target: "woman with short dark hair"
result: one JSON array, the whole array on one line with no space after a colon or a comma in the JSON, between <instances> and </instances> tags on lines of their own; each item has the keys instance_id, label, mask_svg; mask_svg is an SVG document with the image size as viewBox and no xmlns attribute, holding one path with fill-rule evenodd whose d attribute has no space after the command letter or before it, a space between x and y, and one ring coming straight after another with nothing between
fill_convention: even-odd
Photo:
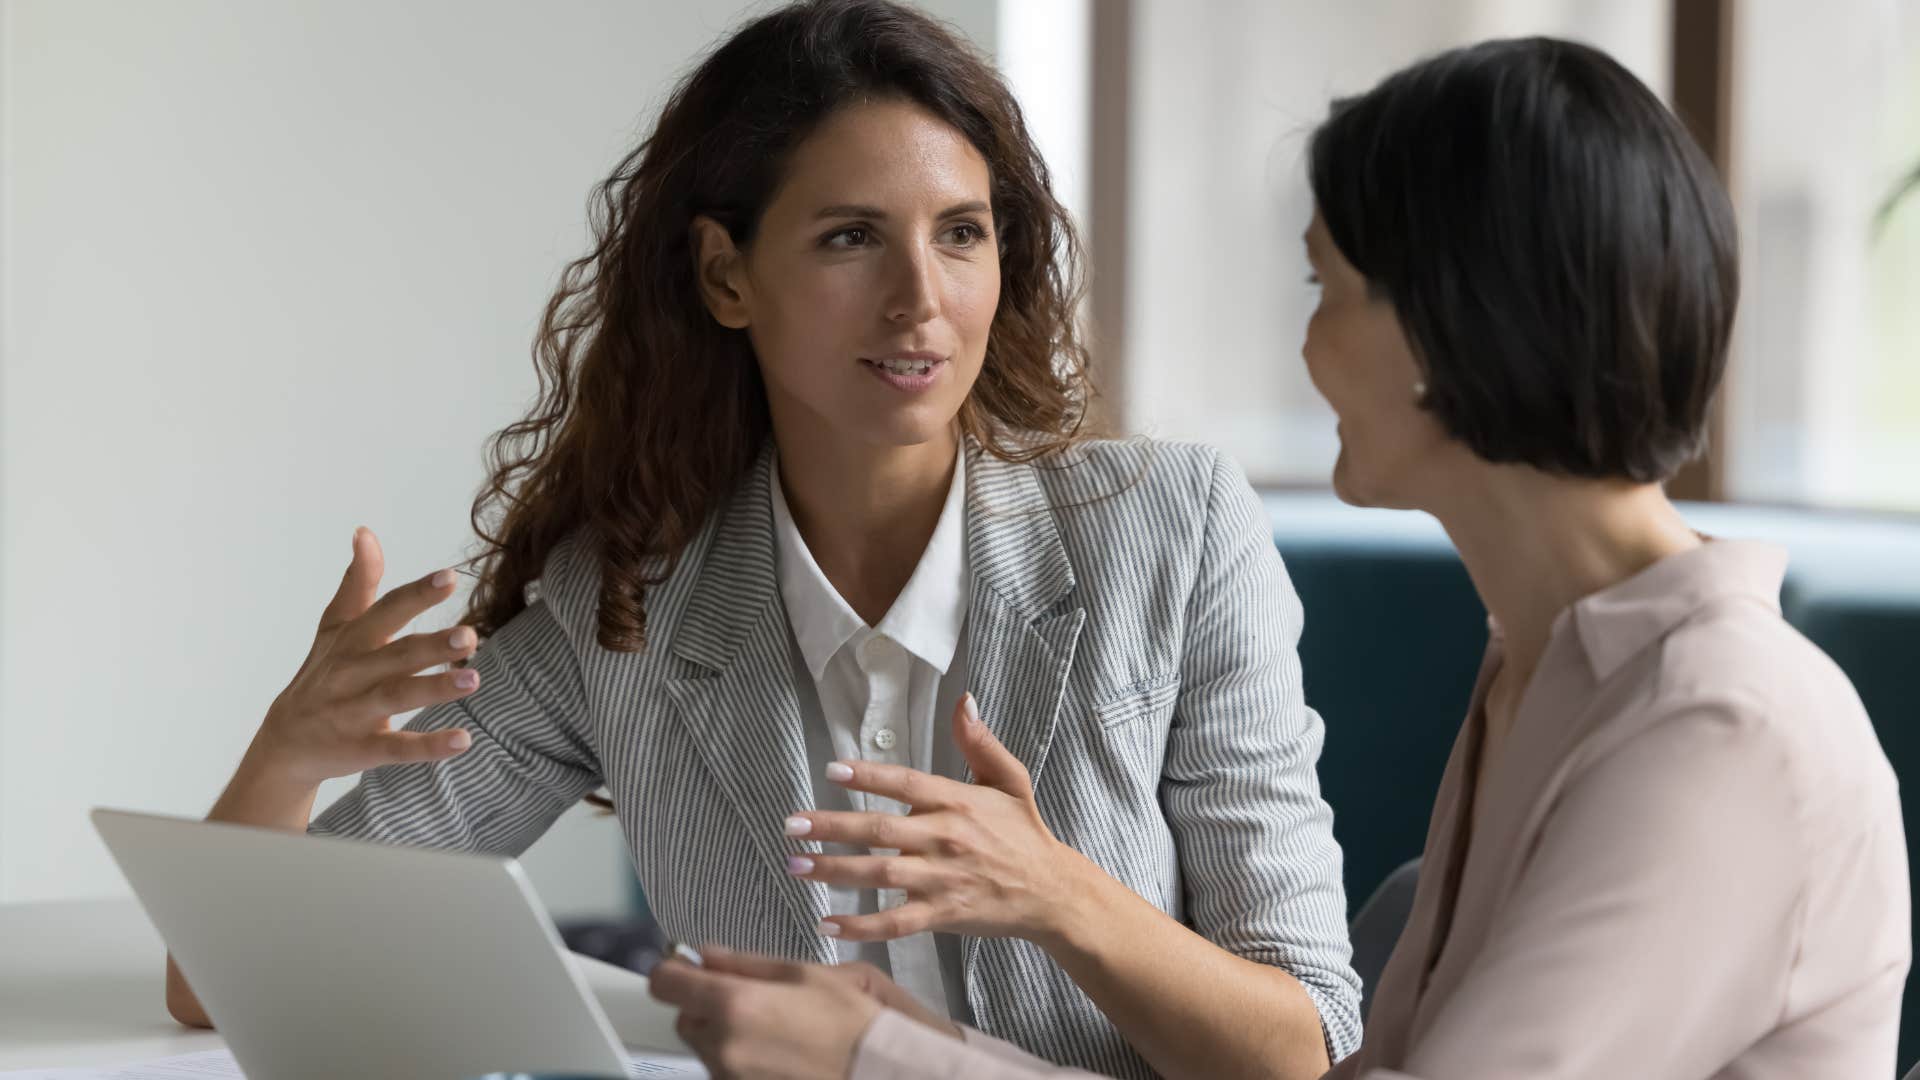
<instances>
[{"instance_id":1,"label":"woman with short dark hair","mask_svg":"<svg viewBox=\"0 0 1920 1080\"><path fill-rule=\"evenodd\" d=\"M1310 172L1317 208L1305 241L1321 296L1302 349L1312 378L1341 421L1335 490L1352 504L1426 510L1446 527L1492 617L1487 657L1438 795L1412 915L1381 981L1361 1050L1331 1077L1542 1078L1868 1077L1890 1075L1909 944L1906 856L1896 781L1847 678L1779 615L1784 552L1694 533L1660 487L1699 447L1723 364L1737 293L1735 231L1726 195L1676 119L1619 64L1583 45L1532 39L1486 43L1421 62L1335 108L1312 142ZM824 983L822 976L723 955L720 975L673 963L656 975L657 993L685 1003L690 1025L725 1014L723 1035L699 1031L714 1058L773 1041L805 1016L797 990L782 986L779 1011L753 1009L769 993L752 976ZM1036 1076L1042 1066L947 1043L931 1027L867 1004L875 1014L853 1061L852 1076ZM844 983L814 994L860 1005Z\"/></svg>"}]
</instances>

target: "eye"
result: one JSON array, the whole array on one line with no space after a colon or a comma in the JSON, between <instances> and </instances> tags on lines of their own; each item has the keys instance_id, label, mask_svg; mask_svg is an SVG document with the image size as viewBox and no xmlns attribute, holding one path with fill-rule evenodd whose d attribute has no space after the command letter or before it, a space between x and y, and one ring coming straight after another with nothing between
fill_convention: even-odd
<instances>
[{"instance_id":1,"label":"eye","mask_svg":"<svg viewBox=\"0 0 1920 1080\"><path fill-rule=\"evenodd\" d=\"M822 241L822 246L832 249L851 250L867 246L871 239L870 229L863 226L850 226L828 234Z\"/></svg>"},{"instance_id":2,"label":"eye","mask_svg":"<svg viewBox=\"0 0 1920 1080\"><path fill-rule=\"evenodd\" d=\"M1317 273L1309 273L1305 279L1307 284L1314 287L1319 287L1321 284L1321 280Z\"/></svg>"},{"instance_id":3,"label":"eye","mask_svg":"<svg viewBox=\"0 0 1920 1080\"><path fill-rule=\"evenodd\" d=\"M962 248L970 248L986 240L988 235L981 226L972 222L960 222L951 227L947 233L950 243Z\"/></svg>"}]
</instances>

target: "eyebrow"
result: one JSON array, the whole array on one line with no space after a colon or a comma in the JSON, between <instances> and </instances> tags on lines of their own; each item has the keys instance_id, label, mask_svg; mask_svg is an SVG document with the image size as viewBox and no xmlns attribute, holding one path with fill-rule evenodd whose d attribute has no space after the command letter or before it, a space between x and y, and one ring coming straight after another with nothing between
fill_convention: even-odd
<instances>
[{"instance_id":1,"label":"eyebrow","mask_svg":"<svg viewBox=\"0 0 1920 1080\"><path fill-rule=\"evenodd\" d=\"M879 208L868 205L843 204L824 207L814 215L816 220L834 218L865 218L878 221L887 219L888 214ZM974 200L953 205L941 212L938 217L947 218L965 214L987 213L991 208L984 201Z\"/></svg>"}]
</instances>

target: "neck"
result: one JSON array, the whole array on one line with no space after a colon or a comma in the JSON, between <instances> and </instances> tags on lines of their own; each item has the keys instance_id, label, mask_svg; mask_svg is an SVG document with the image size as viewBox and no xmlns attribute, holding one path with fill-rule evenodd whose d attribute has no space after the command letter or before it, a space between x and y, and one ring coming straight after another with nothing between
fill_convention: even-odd
<instances>
[{"instance_id":1,"label":"neck","mask_svg":"<svg viewBox=\"0 0 1920 1080\"><path fill-rule=\"evenodd\" d=\"M776 429L781 484L794 522L814 559L833 586L870 627L880 622L910 578L938 523L951 484L959 442L958 431L950 429L935 440L912 446L851 445L828 439L804 438L781 439Z\"/></svg>"},{"instance_id":2,"label":"neck","mask_svg":"<svg viewBox=\"0 0 1920 1080\"><path fill-rule=\"evenodd\" d=\"M1699 545L1700 541L1656 484L1566 479L1523 466L1494 466L1490 474L1431 509L1452 539L1486 608L1502 629L1508 666L1523 684L1545 649L1557 615L1580 599L1623 581L1664 558Z\"/></svg>"}]
</instances>

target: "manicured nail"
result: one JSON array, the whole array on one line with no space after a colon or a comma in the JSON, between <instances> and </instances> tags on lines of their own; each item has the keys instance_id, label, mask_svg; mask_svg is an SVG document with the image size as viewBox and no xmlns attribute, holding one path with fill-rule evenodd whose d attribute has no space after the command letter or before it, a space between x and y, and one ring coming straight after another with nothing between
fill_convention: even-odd
<instances>
[{"instance_id":1,"label":"manicured nail","mask_svg":"<svg viewBox=\"0 0 1920 1080\"><path fill-rule=\"evenodd\" d=\"M454 732L449 741L449 745L455 750L466 750L471 744L471 735L462 729Z\"/></svg>"},{"instance_id":2,"label":"manicured nail","mask_svg":"<svg viewBox=\"0 0 1920 1080\"><path fill-rule=\"evenodd\" d=\"M813 859L803 856L789 856L786 861L787 870L790 875L804 875L813 871L815 864Z\"/></svg>"},{"instance_id":3,"label":"manicured nail","mask_svg":"<svg viewBox=\"0 0 1920 1080\"><path fill-rule=\"evenodd\" d=\"M784 832L786 836L792 837L808 835L812 827L812 823L809 819L799 816L792 816L785 819L784 826Z\"/></svg>"},{"instance_id":4,"label":"manicured nail","mask_svg":"<svg viewBox=\"0 0 1920 1080\"><path fill-rule=\"evenodd\" d=\"M479 675L477 671L465 668L456 670L453 674L453 682L456 688L463 690L470 690L478 686L479 680Z\"/></svg>"},{"instance_id":5,"label":"manicured nail","mask_svg":"<svg viewBox=\"0 0 1920 1080\"><path fill-rule=\"evenodd\" d=\"M826 766L824 772L826 778L835 782L845 782L853 779L853 769L844 762L835 761Z\"/></svg>"},{"instance_id":6,"label":"manicured nail","mask_svg":"<svg viewBox=\"0 0 1920 1080\"><path fill-rule=\"evenodd\" d=\"M840 937L841 929L837 924L823 920L816 925L816 933L821 936L832 938Z\"/></svg>"},{"instance_id":7,"label":"manicured nail","mask_svg":"<svg viewBox=\"0 0 1920 1080\"><path fill-rule=\"evenodd\" d=\"M457 576L453 569L443 569L432 576L429 583L435 588L444 588L452 584Z\"/></svg>"},{"instance_id":8,"label":"manicured nail","mask_svg":"<svg viewBox=\"0 0 1920 1080\"><path fill-rule=\"evenodd\" d=\"M477 639L475 631L469 627L462 626L455 629L450 635L448 641L450 647L457 650L463 650L474 645Z\"/></svg>"},{"instance_id":9,"label":"manicured nail","mask_svg":"<svg viewBox=\"0 0 1920 1080\"><path fill-rule=\"evenodd\" d=\"M963 695L963 712L968 724L978 726L981 721L976 701L971 692Z\"/></svg>"}]
</instances>

